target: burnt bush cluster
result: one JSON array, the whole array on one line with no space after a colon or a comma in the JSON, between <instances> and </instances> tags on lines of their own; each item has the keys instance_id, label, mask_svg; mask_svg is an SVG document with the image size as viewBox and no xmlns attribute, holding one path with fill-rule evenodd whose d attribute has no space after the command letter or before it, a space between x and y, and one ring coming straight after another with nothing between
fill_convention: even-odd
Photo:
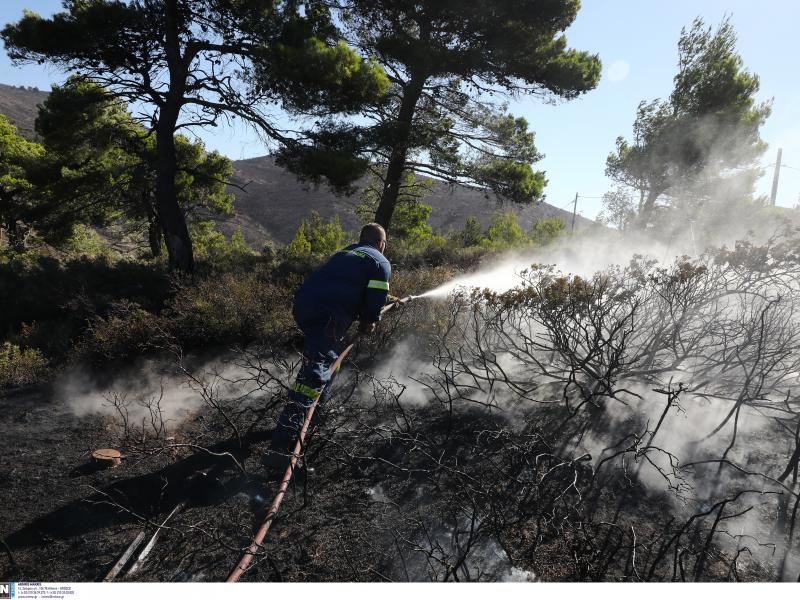
<instances>
[{"instance_id":1,"label":"burnt bush cluster","mask_svg":"<svg viewBox=\"0 0 800 600\"><path fill-rule=\"evenodd\" d=\"M796 316L800 260L791 239L760 246L744 245L664 266L642 259L586 277L568 276L544 265L529 269L514 290L457 292L445 301L420 300L387 317L377 335L361 340L313 425L300 464L315 469L298 472L268 538L243 579L273 581L416 581L545 580L690 581L795 580L800 572L796 535L800 454L800 406L797 401L800 329ZM190 419L165 425L159 397L147 399L135 412L124 398L112 398L119 446L139 469L157 466L159 502L140 507L113 485L91 500L129 516L127 521L150 529L183 498L187 504L170 524L140 580L222 580L250 542L277 485L259 461L298 365L298 354L286 346L280 315L270 292L257 273L218 275L211 282L196 282L179 303L168 299L160 315L204 314L202 330L189 315L184 340L223 336L244 321L249 330L269 321L275 330L261 330L266 343L239 350L223 370L191 370L173 331L163 339L202 407ZM454 276L452 268L399 271L393 289L399 294L420 292ZM125 338L111 329L105 340ZM151 331L144 315L140 331Z\"/></svg>"},{"instance_id":2,"label":"burnt bush cluster","mask_svg":"<svg viewBox=\"0 0 800 600\"><path fill-rule=\"evenodd\" d=\"M800 262L791 242L759 247L743 244L693 261L681 260L667 267L641 260L585 278L566 276L544 266L527 271L519 288L503 294L485 292L458 294L444 304L414 306L398 317L408 350L397 360L391 356L398 344L366 346L349 377L341 379L327 419L315 430L304 459L317 468L313 479L296 488L274 540L268 543L248 576L256 580L617 580L622 581L795 580L800 572L796 536L799 409L796 398L800 359L795 305ZM231 526L241 544L246 544L251 529Z\"/></svg>"}]
</instances>

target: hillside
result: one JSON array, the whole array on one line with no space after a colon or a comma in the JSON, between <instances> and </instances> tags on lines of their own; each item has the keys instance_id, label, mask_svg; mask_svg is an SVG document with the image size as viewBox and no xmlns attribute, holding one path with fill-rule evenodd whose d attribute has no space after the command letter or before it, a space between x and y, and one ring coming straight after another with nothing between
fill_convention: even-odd
<instances>
[{"instance_id":1,"label":"hillside","mask_svg":"<svg viewBox=\"0 0 800 600\"><path fill-rule=\"evenodd\" d=\"M37 114L37 107L48 97L48 92L32 88L18 87L0 84L0 114L6 115L17 127L21 135L29 139L35 136L34 125Z\"/></svg>"},{"instance_id":2,"label":"hillside","mask_svg":"<svg viewBox=\"0 0 800 600\"><path fill-rule=\"evenodd\" d=\"M265 231L278 243L286 243L291 240L300 220L315 209L324 219L338 214L344 228L354 230L360 225L353 211L359 200L357 194L351 197L336 196L324 186L312 187L298 181L293 174L276 165L270 156L234 161L235 174L231 182L246 189L242 191L232 187L230 191L236 195L236 210L243 223L243 232L247 238L253 235L252 228L256 226ZM467 217L473 215L486 227L498 208L514 209L524 230L529 230L535 221L547 218L560 218L568 227L571 221L572 213L543 202L535 206L515 207L508 203L504 207L495 195L463 186L435 182L432 193L424 201L433 207L430 222L436 232L445 232L462 228ZM589 220L577 215L576 228L594 224Z\"/></svg>"},{"instance_id":3,"label":"hillside","mask_svg":"<svg viewBox=\"0 0 800 600\"><path fill-rule=\"evenodd\" d=\"M230 192L236 196L234 215L219 219L220 229L228 234L240 228L248 243L259 249L268 239L282 245L290 241L300 221L314 209L326 219L338 214L344 228L355 231L360 226L354 212L359 196L345 197L335 195L324 186L315 188L301 182L291 173L275 165L270 156L234 161L234 175ZM436 182L430 196L424 201L432 206L431 224L436 231L444 233L462 228L467 216L474 216L486 227L501 204L495 196L476 189ZM46 99L48 92L0 84L0 113L9 117L17 126L22 136L33 138L37 106ZM528 231L536 220L548 218L561 218L568 227L571 221L571 213L546 203L535 206L521 207L507 206L517 212L520 225ZM577 216L576 227L585 227L592 224L590 220Z\"/></svg>"}]
</instances>

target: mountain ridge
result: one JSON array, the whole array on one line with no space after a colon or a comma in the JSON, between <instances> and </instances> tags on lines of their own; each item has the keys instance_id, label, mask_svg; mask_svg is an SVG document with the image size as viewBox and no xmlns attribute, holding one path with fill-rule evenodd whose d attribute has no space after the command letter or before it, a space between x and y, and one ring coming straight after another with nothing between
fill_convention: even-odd
<instances>
[{"instance_id":1,"label":"mountain ridge","mask_svg":"<svg viewBox=\"0 0 800 600\"><path fill-rule=\"evenodd\" d=\"M349 197L337 195L324 186L313 186L298 180L295 175L276 165L274 159L269 155L233 161L234 173L227 190L235 196L234 214L215 217L219 229L228 235L239 229L248 243L257 248L270 241L280 245L289 243L302 220L316 210L326 220L338 215L344 229L355 232L361 226L354 209L359 202L358 194ZM462 185L433 181L430 193L422 201L432 207L430 223L437 234L460 230L468 216L476 217L485 229L497 210L514 210L522 229L529 232L536 221L548 218L559 218L570 228L572 213L545 202L524 206L515 205L501 199L490 192ZM47 98L49 92L30 87L0 84L0 114L6 115L17 127L21 136L35 140L34 125L39 105ZM577 215L575 221L576 229L594 225L593 221ZM359 183L362 188L367 184L365 179Z\"/></svg>"},{"instance_id":2,"label":"mountain ridge","mask_svg":"<svg viewBox=\"0 0 800 600\"><path fill-rule=\"evenodd\" d=\"M275 242L285 244L291 240L301 220L316 210L324 220L338 215L343 228L355 232L361 225L354 211L359 202L358 194L351 196L339 196L328 190L326 186L313 186L297 180L295 175L276 165L272 156L263 156L233 162L234 172L231 183L243 189L229 188L236 196L237 212L266 229ZM567 228L571 226L572 213L545 202L521 206L501 199L491 192L466 186L433 180L431 192L421 201L432 207L429 223L437 233L445 233L462 229L468 216L475 216L484 228L488 226L497 210L513 210L523 230L530 231L537 220L556 218L562 220ZM576 214L575 228L593 226L594 222ZM247 240L247 233L243 228L243 233Z\"/></svg>"}]
</instances>

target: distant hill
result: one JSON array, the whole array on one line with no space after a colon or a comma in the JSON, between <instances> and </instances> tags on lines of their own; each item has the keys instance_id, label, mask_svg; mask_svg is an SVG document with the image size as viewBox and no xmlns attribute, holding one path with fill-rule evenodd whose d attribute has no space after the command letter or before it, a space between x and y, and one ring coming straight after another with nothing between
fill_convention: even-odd
<instances>
[{"instance_id":1,"label":"distant hill","mask_svg":"<svg viewBox=\"0 0 800 600\"><path fill-rule=\"evenodd\" d=\"M276 242L283 245L291 240L301 219L315 209L326 220L338 214L344 228L355 231L360 226L353 210L359 201L358 196L342 197L335 195L324 186L315 188L298 181L293 174L276 165L270 156L235 161L232 183L244 188L244 192L231 186L230 191L236 195L236 211L247 223L243 225L243 233L250 242L249 228L256 224ZM569 228L572 213L543 202L535 206L517 207L510 203L502 204L494 194L463 186L435 182L431 195L423 200L432 207L430 222L435 231L444 232L462 229L467 216L474 216L486 227L497 209L514 210L523 229L530 230L535 221L548 218L560 218ZM577 215L575 228L591 226L594 222Z\"/></svg>"},{"instance_id":2,"label":"distant hill","mask_svg":"<svg viewBox=\"0 0 800 600\"><path fill-rule=\"evenodd\" d=\"M338 214L345 229L356 231L360 225L354 212L359 197L339 197L323 186L315 188L298 181L293 174L275 165L270 156L234 161L234 173L229 190L236 196L235 214L218 219L219 228L228 234L240 228L246 240L257 249L269 239L279 244L289 243L301 220L314 209L326 220ZM493 194L462 186L452 186L437 181L430 196L423 201L432 206L431 224L438 233L461 229L467 216L474 216L486 227L501 204ZM35 137L34 124L39 104L47 98L48 92L34 89L0 84L0 113L10 118L24 137L31 139ZM542 202L536 206L516 207L507 203L506 208L516 210L522 229L529 230L535 221L547 218L560 218L568 227L571 221L571 213ZM594 224L589 220L577 215L576 228Z\"/></svg>"},{"instance_id":3,"label":"distant hill","mask_svg":"<svg viewBox=\"0 0 800 600\"><path fill-rule=\"evenodd\" d=\"M35 135L34 125L37 114L38 107L47 97L49 92L39 90L35 88L17 87L0 84L0 113L8 117L17 127L20 135L28 139L33 139Z\"/></svg>"}]
</instances>

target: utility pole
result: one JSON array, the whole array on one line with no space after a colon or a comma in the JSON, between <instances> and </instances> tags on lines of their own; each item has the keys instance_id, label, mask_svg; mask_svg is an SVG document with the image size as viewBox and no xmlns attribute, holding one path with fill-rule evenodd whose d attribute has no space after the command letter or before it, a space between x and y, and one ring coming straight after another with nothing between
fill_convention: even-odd
<instances>
[{"instance_id":1,"label":"utility pole","mask_svg":"<svg viewBox=\"0 0 800 600\"><path fill-rule=\"evenodd\" d=\"M571 225L571 233L574 233L576 215L577 209L578 193L576 192L574 203L572 218Z\"/></svg>"},{"instance_id":2,"label":"utility pole","mask_svg":"<svg viewBox=\"0 0 800 600\"><path fill-rule=\"evenodd\" d=\"M771 193L771 205L775 207L779 178L780 170L782 158L782 148L779 148L778 150Z\"/></svg>"}]
</instances>

